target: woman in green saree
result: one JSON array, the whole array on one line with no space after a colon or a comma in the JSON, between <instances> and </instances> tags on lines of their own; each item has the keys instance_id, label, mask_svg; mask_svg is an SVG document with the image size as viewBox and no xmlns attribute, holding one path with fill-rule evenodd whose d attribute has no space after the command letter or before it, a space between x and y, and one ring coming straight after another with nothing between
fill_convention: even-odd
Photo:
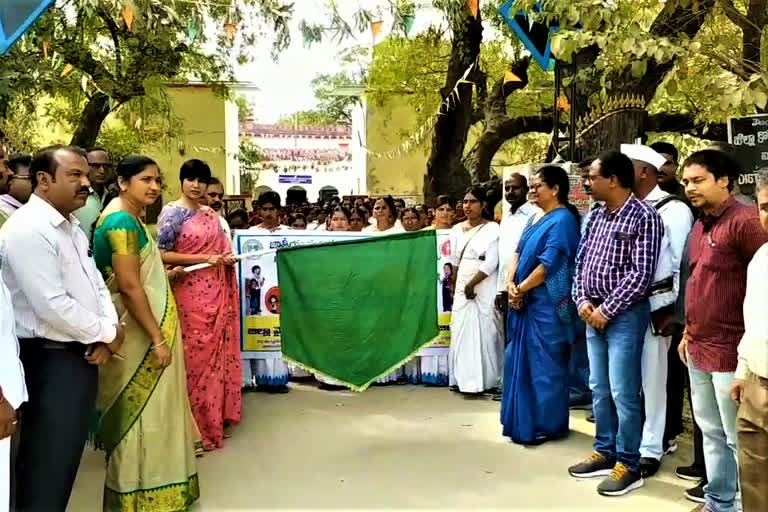
<instances>
[{"instance_id":1,"label":"woman in green saree","mask_svg":"<svg viewBox=\"0 0 768 512\"><path fill-rule=\"evenodd\" d=\"M186 510L200 496L194 449L196 436L186 388L186 377L177 310L159 250L139 218L144 207L154 203L160 194L160 173L156 163L147 157L133 156L124 159L117 168L120 195L106 207L97 223L93 238L95 260L106 281L121 320L126 324L125 342L119 354L100 368L97 406L100 419L97 443L106 450L107 464L103 508L110 511L171 511ZM169 275L174 278L179 269L174 269Z\"/></svg>"}]
</instances>

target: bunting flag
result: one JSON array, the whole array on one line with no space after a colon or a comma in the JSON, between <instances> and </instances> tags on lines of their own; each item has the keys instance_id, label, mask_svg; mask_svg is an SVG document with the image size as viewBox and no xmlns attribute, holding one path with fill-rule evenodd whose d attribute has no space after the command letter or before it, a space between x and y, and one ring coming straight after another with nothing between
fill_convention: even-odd
<instances>
[{"instance_id":1,"label":"bunting flag","mask_svg":"<svg viewBox=\"0 0 768 512\"><path fill-rule=\"evenodd\" d=\"M436 113L428 118L417 131L410 135L397 149L385 152L377 152L364 148L367 153L374 158L379 158L392 159L408 153L411 148L418 146L435 125L439 116L445 111L452 109L456 103L460 101L460 94L459 87L463 84L473 84L468 78L477 63L473 63L466 69L461 78L459 78L450 94L445 98L438 108Z\"/></svg>"},{"instance_id":2,"label":"bunting flag","mask_svg":"<svg viewBox=\"0 0 768 512\"><path fill-rule=\"evenodd\" d=\"M50 44L49 42L45 41L44 41L42 45L42 47L44 58L45 59L47 60L49 56Z\"/></svg>"},{"instance_id":3,"label":"bunting flag","mask_svg":"<svg viewBox=\"0 0 768 512\"><path fill-rule=\"evenodd\" d=\"M468 6L471 14L473 18L477 19L478 15L479 7L479 0L468 0Z\"/></svg>"},{"instance_id":4,"label":"bunting flag","mask_svg":"<svg viewBox=\"0 0 768 512\"><path fill-rule=\"evenodd\" d=\"M228 39L228 40L232 41L234 38L236 34L237 30L237 26L233 21L229 21L224 25L226 35Z\"/></svg>"},{"instance_id":5,"label":"bunting flag","mask_svg":"<svg viewBox=\"0 0 768 512\"><path fill-rule=\"evenodd\" d=\"M558 99L557 104L557 109L560 111L569 111L570 109L570 105L566 97L561 95Z\"/></svg>"},{"instance_id":6,"label":"bunting flag","mask_svg":"<svg viewBox=\"0 0 768 512\"><path fill-rule=\"evenodd\" d=\"M121 12L123 18L127 29L131 32L134 19L134 12L132 7L127 3L123 8Z\"/></svg>"},{"instance_id":7,"label":"bunting flag","mask_svg":"<svg viewBox=\"0 0 768 512\"><path fill-rule=\"evenodd\" d=\"M197 21L195 18L190 18L187 23L187 35L191 42L195 42L199 33L199 29Z\"/></svg>"},{"instance_id":8,"label":"bunting flag","mask_svg":"<svg viewBox=\"0 0 768 512\"><path fill-rule=\"evenodd\" d=\"M74 66L71 64L66 64L60 75L60 78L65 78L74 70Z\"/></svg>"},{"instance_id":9,"label":"bunting flag","mask_svg":"<svg viewBox=\"0 0 768 512\"><path fill-rule=\"evenodd\" d=\"M415 20L415 16L413 15L405 15L403 18L403 22L406 35L406 36L409 35L413 27Z\"/></svg>"},{"instance_id":10,"label":"bunting flag","mask_svg":"<svg viewBox=\"0 0 768 512\"><path fill-rule=\"evenodd\" d=\"M503 80L504 85L505 84L511 82L522 82L521 78L519 77L515 74L508 70L506 70L505 73Z\"/></svg>"},{"instance_id":11,"label":"bunting flag","mask_svg":"<svg viewBox=\"0 0 768 512\"><path fill-rule=\"evenodd\" d=\"M277 265L280 287L280 322L283 358L308 371L336 380L356 391L364 391L374 380L390 373L409 360L439 335L437 324L437 258L435 230L319 245L281 249L277 253ZM351 261L365 262L365 265L349 265Z\"/></svg>"},{"instance_id":12,"label":"bunting flag","mask_svg":"<svg viewBox=\"0 0 768 512\"><path fill-rule=\"evenodd\" d=\"M383 24L384 23L380 20L376 20L378 21L372 21L371 24L371 30L374 43L376 42L378 36L381 31Z\"/></svg>"},{"instance_id":13,"label":"bunting flag","mask_svg":"<svg viewBox=\"0 0 768 512\"><path fill-rule=\"evenodd\" d=\"M0 55L4 55L17 40L25 33L38 17L42 15L49 6L54 3L54 0L6 0L0 2Z\"/></svg>"}]
</instances>

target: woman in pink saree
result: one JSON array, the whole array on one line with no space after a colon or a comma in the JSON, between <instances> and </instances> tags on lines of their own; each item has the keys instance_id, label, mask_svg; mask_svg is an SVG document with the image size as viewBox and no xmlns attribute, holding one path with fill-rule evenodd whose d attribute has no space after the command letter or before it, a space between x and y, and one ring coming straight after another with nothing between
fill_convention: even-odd
<instances>
[{"instance_id":1,"label":"woman in pink saree","mask_svg":"<svg viewBox=\"0 0 768 512\"><path fill-rule=\"evenodd\" d=\"M199 160L189 160L183 165L180 172L182 191L181 198L164 206L158 221L157 239L164 262L169 265L191 265L208 262L212 267L185 274L173 283L173 291L178 305L187 374L187 386L192 411L202 438L204 450L209 451L223 446L224 428L241 420L241 383L238 292L230 242L224 233L216 212L209 207L198 205L199 198L204 194L211 175L209 165Z\"/></svg>"}]
</instances>

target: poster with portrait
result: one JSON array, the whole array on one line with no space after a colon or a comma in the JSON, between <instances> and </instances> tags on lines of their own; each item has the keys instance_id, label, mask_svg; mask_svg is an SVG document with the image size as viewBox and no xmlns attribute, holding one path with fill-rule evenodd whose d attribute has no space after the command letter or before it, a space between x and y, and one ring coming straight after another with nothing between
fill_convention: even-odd
<instances>
[{"instance_id":1,"label":"poster with portrait","mask_svg":"<svg viewBox=\"0 0 768 512\"><path fill-rule=\"evenodd\" d=\"M424 356L447 355L450 349L451 337L450 327L453 298L451 291L452 265L451 261L453 250L453 243L450 230L436 230L438 284L437 303L439 337L429 346L421 350L418 355Z\"/></svg>"},{"instance_id":2,"label":"poster with portrait","mask_svg":"<svg viewBox=\"0 0 768 512\"><path fill-rule=\"evenodd\" d=\"M293 247L326 243L341 240L350 240L368 237L361 233L309 231L286 231L271 233L254 233L247 231L237 231L234 238L236 254L254 254L241 260L238 266L238 277L241 308L241 349L243 358L281 358L280 317L280 296L276 260L276 250L282 247Z\"/></svg>"}]
</instances>

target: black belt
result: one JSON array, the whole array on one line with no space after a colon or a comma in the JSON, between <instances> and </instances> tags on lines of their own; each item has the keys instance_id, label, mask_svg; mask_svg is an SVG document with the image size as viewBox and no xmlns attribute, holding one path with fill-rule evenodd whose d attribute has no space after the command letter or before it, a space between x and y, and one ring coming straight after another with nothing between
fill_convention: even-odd
<instances>
[{"instance_id":1,"label":"black belt","mask_svg":"<svg viewBox=\"0 0 768 512\"><path fill-rule=\"evenodd\" d=\"M85 353L89 345L74 341L70 342L62 342L41 338L20 338L19 340L20 344L31 347L37 347L41 349L52 350L67 350L81 354Z\"/></svg>"},{"instance_id":2,"label":"black belt","mask_svg":"<svg viewBox=\"0 0 768 512\"><path fill-rule=\"evenodd\" d=\"M674 281L672 276L670 276L654 283L650 287L650 295L658 295L666 293L672 292L674 288Z\"/></svg>"}]
</instances>

